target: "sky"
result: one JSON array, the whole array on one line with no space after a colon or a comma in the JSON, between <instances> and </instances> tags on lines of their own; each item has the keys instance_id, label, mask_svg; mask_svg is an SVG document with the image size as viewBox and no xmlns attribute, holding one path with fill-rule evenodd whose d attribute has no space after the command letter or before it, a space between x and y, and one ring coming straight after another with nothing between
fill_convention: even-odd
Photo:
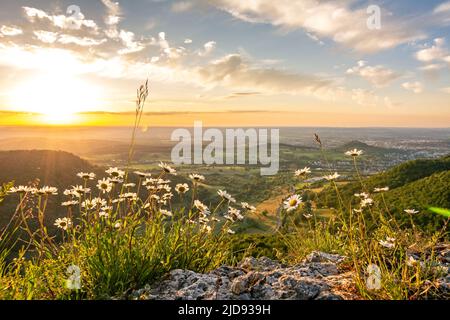
<instances>
[{"instance_id":1,"label":"sky","mask_svg":"<svg viewBox=\"0 0 450 320\"><path fill-rule=\"evenodd\" d=\"M186 126L202 120L208 126L240 125L245 126L422 127L450 127L450 1L366 1L346 0L326 1L304 0L132 0L115 2L110 0L37 0L33 1L1 1L0 9L0 125L131 125L133 120L135 90L148 78L150 86L150 96L145 109L144 122L148 125Z\"/></svg>"}]
</instances>

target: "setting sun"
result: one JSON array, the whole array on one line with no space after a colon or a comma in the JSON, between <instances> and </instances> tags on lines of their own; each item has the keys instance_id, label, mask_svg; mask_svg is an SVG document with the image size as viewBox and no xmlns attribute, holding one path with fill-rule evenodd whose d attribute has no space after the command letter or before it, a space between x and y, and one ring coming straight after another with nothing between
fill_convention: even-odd
<instances>
[{"instance_id":1,"label":"setting sun","mask_svg":"<svg viewBox=\"0 0 450 320\"><path fill-rule=\"evenodd\" d=\"M10 101L11 105L14 110L40 114L42 122L50 124L63 124L72 123L75 119L75 114L77 113L99 108L101 103L99 89L95 86L74 76L62 73L54 72L33 77L17 85L10 95Z\"/></svg>"}]
</instances>

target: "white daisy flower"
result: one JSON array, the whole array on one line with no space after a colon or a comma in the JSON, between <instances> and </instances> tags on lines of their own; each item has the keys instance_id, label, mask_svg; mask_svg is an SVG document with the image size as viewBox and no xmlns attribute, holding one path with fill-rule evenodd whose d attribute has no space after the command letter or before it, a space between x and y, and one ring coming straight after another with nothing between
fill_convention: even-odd
<instances>
[{"instance_id":1,"label":"white daisy flower","mask_svg":"<svg viewBox=\"0 0 450 320\"><path fill-rule=\"evenodd\" d=\"M136 184L134 183L127 183L122 185L124 186L122 187L128 188L132 188L136 186Z\"/></svg>"},{"instance_id":2,"label":"white daisy flower","mask_svg":"<svg viewBox=\"0 0 450 320\"><path fill-rule=\"evenodd\" d=\"M386 248L391 249L395 247L395 240L397 239L388 237L387 236L386 240L380 240L379 243L382 246Z\"/></svg>"},{"instance_id":3,"label":"white daisy flower","mask_svg":"<svg viewBox=\"0 0 450 320\"><path fill-rule=\"evenodd\" d=\"M110 168L104 172L108 173L112 178L114 178L119 180L122 179L125 175L125 171L121 170L116 167L112 167L114 168Z\"/></svg>"},{"instance_id":4,"label":"white daisy flower","mask_svg":"<svg viewBox=\"0 0 450 320\"><path fill-rule=\"evenodd\" d=\"M172 187L171 189L170 185L166 184L161 184L163 185L158 185L156 189L157 189L158 192L165 191L167 193L171 192Z\"/></svg>"},{"instance_id":5,"label":"white daisy flower","mask_svg":"<svg viewBox=\"0 0 450 320\"><path fill-rule=\"evenodd\" d=\"M374 203L373 199L369 198L366 198L361 200L361 204L360 204L362 208L367 207L365 206L370 206Z\"/></svg>"},{"instance_id":6,"label":"white daisy flower","mask_svg":"<svg viewBox=\"0 0 450 320\"><path fill-rule=\"evenodd\" d=\"M218 192L217 192L219 196L226 200L230 202L234 203L237 201L228 193L226 192L228 191L222 190L218 190Z\"/></svg>"},{"instance_id":7,"label":"white daisy flower","mask_svg":"<svg viewBox=\"0 0 450 320\"><path fill-rule=\"evenodd\" d=\"M236 232L231 229L228 229L227 232L228 234L233 235L236 233Z\"/></svg>"},{"instance_id":8,"label":"white daisy flower","mask_svg":"<svg viewBox=\"0 0 450 320\"><path fill-rule=\"evenodd\" d=\"M173 216L172 212L167 210L161 209L160 212L161 214L168 217L172 217Z\"/></svg>"},{"instance_id":9,"label":"white daisy flower","mask_svg":"<svg viewBox=\"0 0 450 320\"><path fill-rule=\"evenodd\" d=\"M251 212L255 212L256 211L256 207L250 205L246 202L241 202L241 206L242 208Z\"/></svg>"},{"instance_id":10,"label":"white daisy flower","mask_svg":"<svg viewBox=\"0 0 450 320\"><path fill-rule=\"evenodd\" d=\"M327 175L323 177L325 179L329 181L332 181L337 179L341 176L336 172L335 173L331 175Z\"/></svg>"},{"instance_id":11,"label":"white daisy flower","mask_svg":"<svg viewBox=\"0 0 450 320\"><path fill-rule=\"evenodd\" d=\"M73 186L72 189L73 194L76 195L78 194L80 198L81 195L88 194L92 191L91 190L90 188L84 188L83 186L79 185L75 186Z\"/></svg>"},{"instance_id":12,"label":"white daisy flower","mask_svg":"<svg viewBox=\"0 0 450 320\"><path fill-rule=\"evenodd\" d=\"M418 261L419 260L417 260L411 255L410 255L407 260L407 262L406 262L409 267L412 267L416 265Z\"/></svg>"},{"instance_id":13,"label":"white daisy flower","mask_svg":"<svg viewBox=\"0 0 450 320\"><path fill-rule=\"evenodd\" d=\"M112 188L113 188L113 184L110 180L109 178L105 178L101 180L98 180L97 188L105 194L111 192Z\"/></svg>"},{"instance_id":14,"label":"white daisy flower","mask_svg":"<svg viewBox=\"0 0 450 320\"><path fill-rule=\"evenodd\" d=\"M377 193L379 193L389 191L389 187L383 187L381 188L374 188L374 192Z\"/></svg>"},{"instance_id":15,"label":"white daisy flower","mask_svg":"<svg viewBox=\"0 0 450 320\"><path fill-rule=\"evenodd\" d=\"M109 217L109 213L107 211L101 210L99 213L99 217L103 218L107 218Z\"/></svg>"},{"instance_id":16,"label":"white daisy flower","mask_svg":"<svg viewBox=\"0 0 450 320\"><path fill-rule=\"evenodd\" d=\"M295 210L299 206L302 201L302 198L298 195L293 195L288 198L288 199L284 201L284 209L288 212Z\"/></svg>"},{"instance_id":17,"label":"white daisy flower","mask_svg":"<svg viewBox=\"0 0 450 320\"><path fill-rule=\"evenodd\" d=\"M161 164L157 165L166 173L174 175L177 175L176 171L177 170L173 168L167 164L162 162L159 163Z\"/></svg>"},{"instance_id":18,"label":"white daisy flower","mask_svg":"<svg viewBox=\"0 0 450 320\"><path fill-rule=\"evenodd\" d=\"M419 213L420 212L414 209L405 209L404 212L412 215Z\"/></svg>"},{"instance_id":19,"label":"white daisy flower","mask_svg":"<svg viewBox=\"0 0 450 320\"><path fill-rule=\"evenodd\" d=\"M305 167L302 169L296 170L294 174L297 177L302 177L306 176L306 175L311 173L311 169L309 167Z\"/></svg>"},{"instance_id":20,"label":"white daisy flower","mask_svg":"<svg viewBox=\"0 0 450 320\"><path fill-rule=\"evenodd\" d=\"M199 200L195 200L194 203L194 207L195 207L202 213L206 215L208 215L210 212L209 208L204 204L200 201Z\"/></svg>"},{"instance_id":21,"label":"white daisy flower","mask_svg":"<svg viewBox=\"0 0 450 320\"><path fill-rule=\"evenodd\" d=\"M362 193L357 193L353 195L356 197L358 197L363 199L367 199L369 196L370 195L364 192Z\"/></svg>"},{"instance_id":22,"label":"white daisy flower","mask_svg":"<svg viewBox=\"0 0 450 320\"><path fill-rule=\"evenodd\" d=\"M169 193L171 192L167 193L166 193L162 195L162 199L165 200L171 200L173 196L173 193Z\"/></svg>"},{"instance_id":23,"label":"white daisy flower","mask_svg":"<svg viewBox=\"0 0 450 320\"><path fill-rule=\"evenodd\" d=\"M151 195L150 198L152 200L159 201L160 200L160 196L159 196L155 194Z\"/></svg>"},{"instance_id":24,"label":"white daisy flower","mask_svg":"<svg viewBox=\"0 0 450 320\"><path fill-rule=\"evenodd\" d=\"M133 172L141 178L147 178L151 176L151 173L147 173L139 171L137 171Z\"/></svg>"},{"instance_id":25,"label":"white daisy flower","mask_svg":"<svg viewBox=\"0 0 450 320\"><path fill-rule=\"evenodd\" d=\"M72 200L70 201L62 202L61 206L62 205L64 207L71 207L77 205L79 202L76 200Z\"/></svg>"},{"instance_id":26,"label":"white daisy flower","mask_svg":"<svg viewBox=\"0 0 450 320\"><path fill-rule=\"evenodd\" d=\"M22 194L29 193L33 191L33 188L26 186L20 185L22 186L14 187L10 188L9 193L15 193Z\"/></svg>"},{"instance_id":27,"label":"white daisy flower","mask_svg":"<svg viewBox=\"0 0 450 320\"><path fill-rule=\"evenodd\" d=\"M344 153L348 156L357 157L362 155L363 153L363 151L362 150L352 149L354 150L350 150Z\"/></svg>"},{"instance_id":28,"label":"white daisy flower","mask_svg":"<svg viewBox=\"0 0 450 320\"><path fill-rule=\"evenodd\" d=\"M126 199L131 201L135 201L139 198L138 197L136 193L125 193L120 195L119 194L119 198Z\"/></svg>"},{"instance_id":29,"label":"white daisy flower","mask_svg":"<svg viewBox=\"0 0 450 320\"><path fill-rule=\"evenodd\" d=\"M77 176L85 180L94 180L96 176L96 174L94 173L87 173L81 172L77 174Z\"/></svg>"},{"instance_id":30,"label":"white daisy flower","mask_svg":"<svg viewBox=\"0 0 450 320\"><path fill-rule=\"evenodd\" d=\"M72 222L70 218L64 217L65 218L60 218L56 219L54 225L63 230L66 230L72 226Z\"/></svg>"},{"instance_id":31,"label":"white daisy flower","mask_svg":"<svg viewBox=\"0 0 450 320\"><path fill-rule=\"evenodd\" d=\"M307 219L309 219L313 217L313 215L311 214L303 214L303 216Z\"/></svg>"},{"instance_id":32,"label":"white daisy flower","mask_svg":"<svg viewBox=\"0 0 450 320\"><path fill-rule=\"evenodd\" d=\"M243 220L244 218L244 217L241 213L241 211L232 207L229 207L228 210L228 215L224 217L233 222L236 220Z\"/></svg>"},{"instance_id":33,"label":"white daisy flower","mask_svg":"<svg viewBox=\"0 0 450 320\"><path fill-rule=\"evenodd\" d=\"M54 187L44 186L36 191L37 194L40 195L57 195L58 193L57 194L58 189Z\"/></svg>"},{"instance_id":34,"label":"white daisy flower","mask_svg":"<svg viewBox=\"0 0 450 320\"><path fill-rule=\"evenodd\" d=\"M196 174L191 174L190 173L189 178L192 180L196 182L204 181L205 179L206 178L202 175Z\"/></svg>"},{"instance_id":35,"label":"white daisy flower","mask_svg":"<svg viewBox=\"0 0 450 320\"><path fill-rule=\"evenodd\" d=\"M189 191L189 187L188 184L184 183L182 184L177 184L175 188L175 191L179 194L184 194Z\"/></svg>"}]
</instances>

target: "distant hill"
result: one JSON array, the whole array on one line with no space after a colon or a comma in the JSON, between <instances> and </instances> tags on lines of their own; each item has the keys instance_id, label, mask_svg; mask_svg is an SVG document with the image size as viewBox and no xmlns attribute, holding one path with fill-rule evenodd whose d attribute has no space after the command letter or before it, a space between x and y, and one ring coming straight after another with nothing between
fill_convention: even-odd
<instances>
[{"instance_id":1,"label":"distant hill","mask_svg":"<svg viewBox=\"0 0 450 320\"><path fill-rule=\"evenodd\" d=\"M413 208L424 211L427 207L432 206L450 207L450 156L437 159L422 159L405 162L382 173L364 179L364 183L366 190L364 190L359 182L353 182L340 186L340 193L345 203L356 203L357 199L352 195L365 191L372 192L374 188L388 186L391 190L385 193L388 205L391 211L401 216L404 209ZM333 189L326 187L318 196L318 206L338 207L336 194ZM427 218L422 217L420 221L422 225L433 226L441 218L428 215Z\"/></svg>"},{"instance_id":2,"label":"distant hill","mask_svg":"<svg viewBox=\"0 0 450 320\"><path fill-rule=\"evenodd\" d=\"M441 224L443 218L427 211L430 206L445 208L450 208L450 170L435 173L427 177L412 182L386 193L385 197L387 205L392 213L401 218L400 220L407 221L407 217L402 210L412 208L422 212L414 217L417 223L430 230L436 230Z\"/></svg>"},{"instance_id":3,"label":"distant hill","mask_svg":"<svg viewBox=\"0 0 450 320\"><path fill-rule=\"evenodd\" d=\"M339 147L334 149L334 151L338 152L343 153L349 150L356 149L360 150L364 150L365 154L376 155L383 155L395 153L399 153L402 154L407 153L407 151L399 149L391 148L387 148L379 147L367 144L363 142L357 140L353 140Z\"/></svg>"},{"instance_id":4,"label":"distant hill","mask_svg":"<svg viewBox=\"0 0 450 320\"><path fill-rule=\"evenodd\" d=\"M99 175L104 175L104 171L102 168L92 165L88 162L70 153L61 151L35 150L22 150L18 151L6 151L0 152L0 183L12 182L16 185L26 185L39 178L40 182L40 186L47 185L57 187L60 193L57 196L51 197L51 201L49 201L47 223L51 226L57 214L61 211L60 203L64 201L63 191L67 188L73 185L82 183L82 180L75 175L80 172L93 172ZM9 195L0 206L0 226L6 224L17 205L17 195Z\"/></svg>"}]
</instances>

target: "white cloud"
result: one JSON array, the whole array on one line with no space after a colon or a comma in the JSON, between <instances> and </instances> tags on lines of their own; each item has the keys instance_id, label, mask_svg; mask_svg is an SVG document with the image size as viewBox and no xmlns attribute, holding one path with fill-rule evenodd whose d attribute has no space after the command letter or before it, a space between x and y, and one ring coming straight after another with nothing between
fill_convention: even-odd
<instances>
[{"instance_id":1,"label":"white cloud","mask_svg":"<svg viewBox=\"0 0 450 320\"><path fill-rule=\"evenodd\" d=\"M62 43L63 44L75 44L81 46L89 46L87 47L93 46L97 46L102 44L106 42L108 40L106 39L101 39L99 40L91 38L85 37L78 37L64 34L59 37L58 42Z\"/></svg>"},{"instance_id":2,"label":"white cloud","mask_svg":"<svg viewBox=\"0 0 450 320\"><path fill-rule=\"evenodd\" d=\"M125 47L125 48L119 50L118 53L121 54L126 54L138 52L146 48L145 47L142 43L135 41L135 35L134 33L129 31L121 30L119 34L119 37Z\"/></svg>"},{"instance_id":3,"label":"white cloud","mask_svg":"<svg viewBox=\"0 0 450 320\"><path fill-rule=\"evenodd\" d=\"M0 29L0 38L3 34L3 36L15 36L23 34L23 30L21 28L14 26L9 26L3 25Z\"/></svg>"},{"instance_id":4,"label":"white cloud","mask_svg":"<svg viewBox=\"0 0 450 320\"><path fill-rule=\"evenodd\" d=\"M164 58L170 60L176 60L178 59L185 54L186 50L184 47L171 47L167 39L166 40L166 36L165 32L160 32L158 35L158 40L157 44L159 45L161 53L161 57L159 58Z\"/></svg>"},{"instance_id":5,"label":"white cloud","mask_svg":"<svg viewBox=\"0 0 450 320\"><path fill-rule=\"evenodd\" d=\"M445 13L450 12L450 1L446 2L445 2L439 5L434 9L434 13Z\"/></svg>"},{"instance_id":6,"label":"white cloud","mask_svg":"<svg viewBox=\"0 0 450 320\"><path fill-rule=\"evenodd\" d=\"M411 41L424 38L423 34L417 30L417 26L408 26L408 21L403 21L398 18L394 20L390 19L388 15L383 15L382 26L381 30L368 30L367 23L368 15L365 7L358 9L354 9L354 0L325 1L309 0L254 0L250 1L234 0L209 0L209 2L239 19L253 23L269 23L277 27L288 29L302 29L309 33L318 37L330 38L337 43L361 52L374 52L395 47L400 44L407 43Z\"/></svg>"},{"instance_id":7,"label":"white cloud","mask_svg":"<svg viewBox=\"0 0 450 320\"><path fill-rule=\"evenodd\" d=\"M400 75L394 71L390 69L380 65L374 66L368 66L365 61L359 61L357 65L347 70L346 73L352 75L357 75L365 79L372 84L378 87L382 87L399 78Z\"/></svg>"},{"instance_id":8,"label":"white cloud","mask_svg":"<svg viewBox=\"0 0 450 320\"><path fill-rule=\"evenodd\" d=\"M37 18L38 19L43 20L45 19L51 22L53 25L62 29L79 29L84 26L85 27L97 31L98 27L96 23L92 20L85 19L84 15L80 12L77 17L74 17L62 15L51 15L42 10L34 8L28 7L22 7L24 10L27 17L31 22L35 22Z\"/></svg>"},{"instance_id":9,"label":"white cloud","mask_svg":"<svg viewBox=\"0 0 450 320\"><path fill-rule=\"evenodd\" d=\"M49 43L49 44L53 43L57 40L58 36L58 33L54 32L47 31L41 30L36 30L38 31L34 31L34 35L38 38L37 39L45 43Z\"/></svg>"},{"instance_id":10,"label":"white cloud","mask_svg":"<svg viewBox=\"0 0 450 320\"><path fill-rule=\"evenodd\" d=\"M105 23L109 25L117 25L120 21L120 15L121 11L120 6L118 2L114 2L110 0L101 0L102 2L106 7L108 11L108 14L105 20Z\"/></svg>"},{"instance_id":11,"label":"white cloud","mask_svg":"<svg viewBox=\"0 0 450 320\"><path fill-rule=\"evenodd\" d=\"M200 77L201 83L213 86L222 86L235 89L250 91L259 91L268 94L290 94L309 95L326 100L333 100L343 93L343 89L336 86L332 80L311 75L305 75L288 72L271 68L264 68L254 67L243 61L242 57L238 54L230 54L209 64L204 67L198 68L197 72Z\"/></svg>"},{"instance_id":12,"label":"white cloud","mask_svg":"<svg viewBox=\"0 0 450 320\"><path fill-rule=\"evenodd\" d=\"M421 61L422 62L429 62L437 60L442 60L449 53L444 49L445 39L441 38L438 38L434 40L434 45L429 48L426 48L418 51L415 56L417 60Z\"/></svg>"},{"instance_id":13,"label":"white cloud","mask_svg":"<svg viewBox=\"0 0 450 320\"><path fill-rule=\"evenodd\" d=\"M46 31L42 30L38 30L33 32L37 39L42 42L46 43L51 44L58 42L62 44L76 44L76 45L88 47L101 45L107 41L107 39L99 39L99 40L87 37L78 37L66 34L59 34L55 32Z\"/></svg>"},{"instance_id":14,"label":"white cloud","mask_svg":"<svg viewBox=\"0 0 450 320\"><path fill-rule=\"evenodd\" d=\"M416 82L406 82L402 84L402 87L407 90L414 92L416 94L423 92L423 90L424 88L422 83L418 81L414 81Z\"/></svg>"},{"instance_id":15,"label":"white cloud","mask_svg":"<svg viewBox=\"0 0 450 320\"><path fill-rule=\"evenodd\" d=\"M193 41L192 40L188 38L189 39L185 39L184 42L186 44L191 44Z\"/></svg>"},{"instance_id":16,"label":"white cloud","mask_svg":"<svg viewBox=\"0 0 450 320\"><path fill-rule=\"evenodd\" d=\"M104 20L105 24L109 27L104 31L106 35L106 36L112 39L118 39L120 38L120 34L118 29L118 25L121 19L120 14L121 16L121 10L120 6L118 2L114 2L110 0L101 0L102 2L105 6L107 10L107 14ZM127 49L122 49L125 50Z\"/></svg>"},{"instance_id":17,"label":"white cloud","mask_svg":"<svg viewBox=\"0 0 450 320\"><path fill-rule=\"evenodd\" d=\"M428 64L423 66L419 68L420 70L429 72L430 71L437 71L442 69L445 68L445 65L432 63L433 64Z\"/></svg>"},{"instance_id":18,"label":"white cloud","mask_svg":"<svg viewBox=\"0 0 450 320\"><path fill-rule=\"evenodd\" d=\"M200 57L201 56L203 57L207 56L214 51L214 50L216 46L216 42L214 41L210 41L206 43L205 43L203 47L203 50L198 53Z\"/></svg>"}]
</instances>

